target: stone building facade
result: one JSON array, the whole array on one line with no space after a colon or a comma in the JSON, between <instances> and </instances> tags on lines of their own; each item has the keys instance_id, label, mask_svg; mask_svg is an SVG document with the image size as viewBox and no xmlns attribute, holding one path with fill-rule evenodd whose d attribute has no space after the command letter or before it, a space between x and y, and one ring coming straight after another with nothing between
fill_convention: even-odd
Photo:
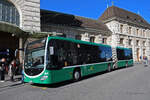
<instances>
[{"instance_id":1,"label":"stone building facade","mask_svg":"<svg viewBox=\"0 0 150 100\"><path fill-rule=\"evenodd\" d=\"M40 0L4 0L7 1L14 4L14 5L17 9L19 13L20 17L20 25L19 27L24 30L29 31L40 31Z\"/></svg>"},{"instance_id":2,"label":"stone building facade","mask_svg":"<svg viewBox=\"0 0 150 100\"><path fill-rule=\"evenodd\" d=\"M143 18L139 15L123 9L113 6L106 9L106 10L99 19L100 20L104 22L112 32L112 36L108 37L111 38L112 39L111 42L109 42L107 43L115 47L118 46L126 47L128 48L132 48L133 52L133 55L134 61L140 61L140 57L142 58L145 56L147 56L149 60L150 58L150 26L148 22L143 19L145 18ZM107 41L111 40L107 38L107 40L105 41Z\"/></svg>"},{"instance_id":3,"label":"stone building facade","mask_svg":"<svg viewBox=\"0 0 150 100\"><path fill-rule=\"evenodd\" d=\"M40 0L0 0L0 55L0 59L3 57L7 57L12 59L16 56L19 56L16 58L19 58L22 63L23 49L23 45L27 36L27 33L30 32L30 33L35 32L39 32L40 30Z\"/></svg>"},{"instance_id":4,"label":"stone building facade","mask_svg":"<svg viewBox=\"0 0 150 100\"><path fill-rule=\"evenodd\" d=\"M1 48L7 49L11 49L13 51L13 55L17 49L19 52L19 57L21 62L22 62L23 54L22 50L27 37L26 38L27 34L40 33L45 34L59 34L59 33L63 36L70 38L73 38L81 40L94 42L99 43L109 44L115 47L117 46L121 46L131 48L133 49L133 56L135 61L139 61L140 57L147 56L150 60L150 28L149 23L145 21L142 17L136 14L114 6L108 8L102 15L99 19L100 20L95 20L83 17L51 11L44 10L40 9L40 0L1 0L0 3L0 36L1 34L0 41L0 54L1 52Z\"/></svg>"},{"instance_id":5,"label":"stone building facade","mask_svg":"<svg viewBox=\"0 0 150 100\"><path fill-rule=\"evenodd\" d=\"M105 24L104 25L101 21L95 20L92 19L79 16L57 12L44 10L41 10L41 31L44 32L49 32L54 34L57 33L62 33L65 37L69 38L80 39L78 40L89 41L99 43L103 42L102 41L101 38L102 40L101 36L105 36L107 37L111 35L112 33Z\"/></svg>"},{"instance_id":6,"label":"stone building facade","mask_svg":"<svg viewBox=\"0 0 150 100\"><path fill-rule=\"evenodd\" d=\"M40 7L40 0L0 0L0 37L0 54L4 54L4 55L9 53L9 58L13 58L17 55L21 62L23 61L23 53L24 45L27 39L29 34L34 36L38 36L38 33L46 35L49 34L59 34L59 33L66 37L78 39L86 41L90 41L94 42L101 43L101 36L109 36L111 35L111 31L107 28L107 26L100 21L82 17L66 14L61 13L52 11L41 10ZM11 50L11 55L10 53Z\"/></svg>"}]
</instances>

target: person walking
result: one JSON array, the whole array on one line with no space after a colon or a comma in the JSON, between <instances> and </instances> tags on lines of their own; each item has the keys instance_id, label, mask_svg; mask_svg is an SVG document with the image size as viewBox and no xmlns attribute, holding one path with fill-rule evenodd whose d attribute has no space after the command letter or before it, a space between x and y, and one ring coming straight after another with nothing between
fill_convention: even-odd
<instances>
[{"instance_id":1,"label":"person walking","mask_svg":"<svg viewBox=\"0 0 150 100\"><path fill-rule=\"evenodd\" d=\"M5 73L6 63L6 59L4 58L2 58L0 64L0 81L3 82L5 81Z\"/></svg>"},{"instance_id":2,"label":"person walking","mask_svg":"<svg viewBox=\"0 0 150 100\"><path fill-rule=\"evenodd\" d=\"M143 57L144 61L144 66L147 67L148 65L148 60L147 56L145 56Z\"/></svg>"},{"instance_id":3,"label":"person walking","mask_svg":"<svg viewBox=\"0 0 150 100\"><path fill-rule=\"evenodd\" d=\"M10 77L10 80L13 81L14 81L15 69L16 68L15 65L15 60L14 60L10 63L9 68L9 73L8 73Z\"/></svg>"},{"instance_id":4,"label":"person walking","mask_svg":"<svg viewBox=\"0 0 150 100\"><path fill-rule=\"evenodd\" d=\"M146 66L148 66L148 59L146 55L145 59L146 63Z\"/></svg>"}]
</instances>

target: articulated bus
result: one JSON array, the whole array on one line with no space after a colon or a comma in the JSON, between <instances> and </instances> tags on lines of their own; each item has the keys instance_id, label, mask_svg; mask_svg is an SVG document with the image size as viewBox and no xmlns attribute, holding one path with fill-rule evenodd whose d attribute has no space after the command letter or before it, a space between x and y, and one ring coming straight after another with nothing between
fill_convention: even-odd
<instances>
[{"instance_id":1,"label":"articulated bus","mask_svg":"<svg viewBox=\"0 0 150 100\"><path fill-rule=\"evenodd\" d=\"M24 80L25 82L29 82L41 84L51 84L60 82L73 79L77 81L81 79L81 77L100 72L105 71L109 71L113 69L118 68L125 67L133 65L132 50L132 49L118 47L114 49L116 49L116 53L112 55L112 47L108 45L94 43L77 40L60 37L48 37L47 39L43 39L32 42L28 44L25 51L24 70Z\"/></svg>"}]
</instances>

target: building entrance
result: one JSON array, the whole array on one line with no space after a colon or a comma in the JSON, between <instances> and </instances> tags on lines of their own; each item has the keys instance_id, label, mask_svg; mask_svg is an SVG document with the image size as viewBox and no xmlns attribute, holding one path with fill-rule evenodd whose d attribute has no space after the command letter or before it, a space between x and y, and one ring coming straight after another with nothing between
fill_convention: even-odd
<instances>
[{"instance_id":1,"label":"building entrance","mask_svg":"<svg viewBox=\"0 0 150 100\"><path fill-rule=\"evenodd\" d=\"M12 59L16 58L15 57L15 53L16 49L20 48L19 47L19 38L18 38L12 34L11 33L1 32L0 33L0 59L4 57L5 58L6 58L9 63Z\"/></svg>"}]
</instances>

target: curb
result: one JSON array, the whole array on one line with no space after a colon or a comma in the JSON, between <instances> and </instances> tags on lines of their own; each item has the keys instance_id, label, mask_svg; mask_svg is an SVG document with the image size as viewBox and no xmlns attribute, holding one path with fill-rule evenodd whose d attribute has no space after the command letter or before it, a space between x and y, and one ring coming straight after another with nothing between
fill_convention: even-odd
<instances>
[{"instance_id":1,"label":"curb","mask_svg":"<svg viewBox=\"0 0 150 100\"><path fill-rule=\"evenodd\" d=\"M8 75L6 75L5 78L5 82L0 82L0 89L4 88L8 88L14 86L16 86L22 84L21 81L21 75L14 76L14 80L16 81L12 82L11 82Z\"/></svg>"}]
</instances>

